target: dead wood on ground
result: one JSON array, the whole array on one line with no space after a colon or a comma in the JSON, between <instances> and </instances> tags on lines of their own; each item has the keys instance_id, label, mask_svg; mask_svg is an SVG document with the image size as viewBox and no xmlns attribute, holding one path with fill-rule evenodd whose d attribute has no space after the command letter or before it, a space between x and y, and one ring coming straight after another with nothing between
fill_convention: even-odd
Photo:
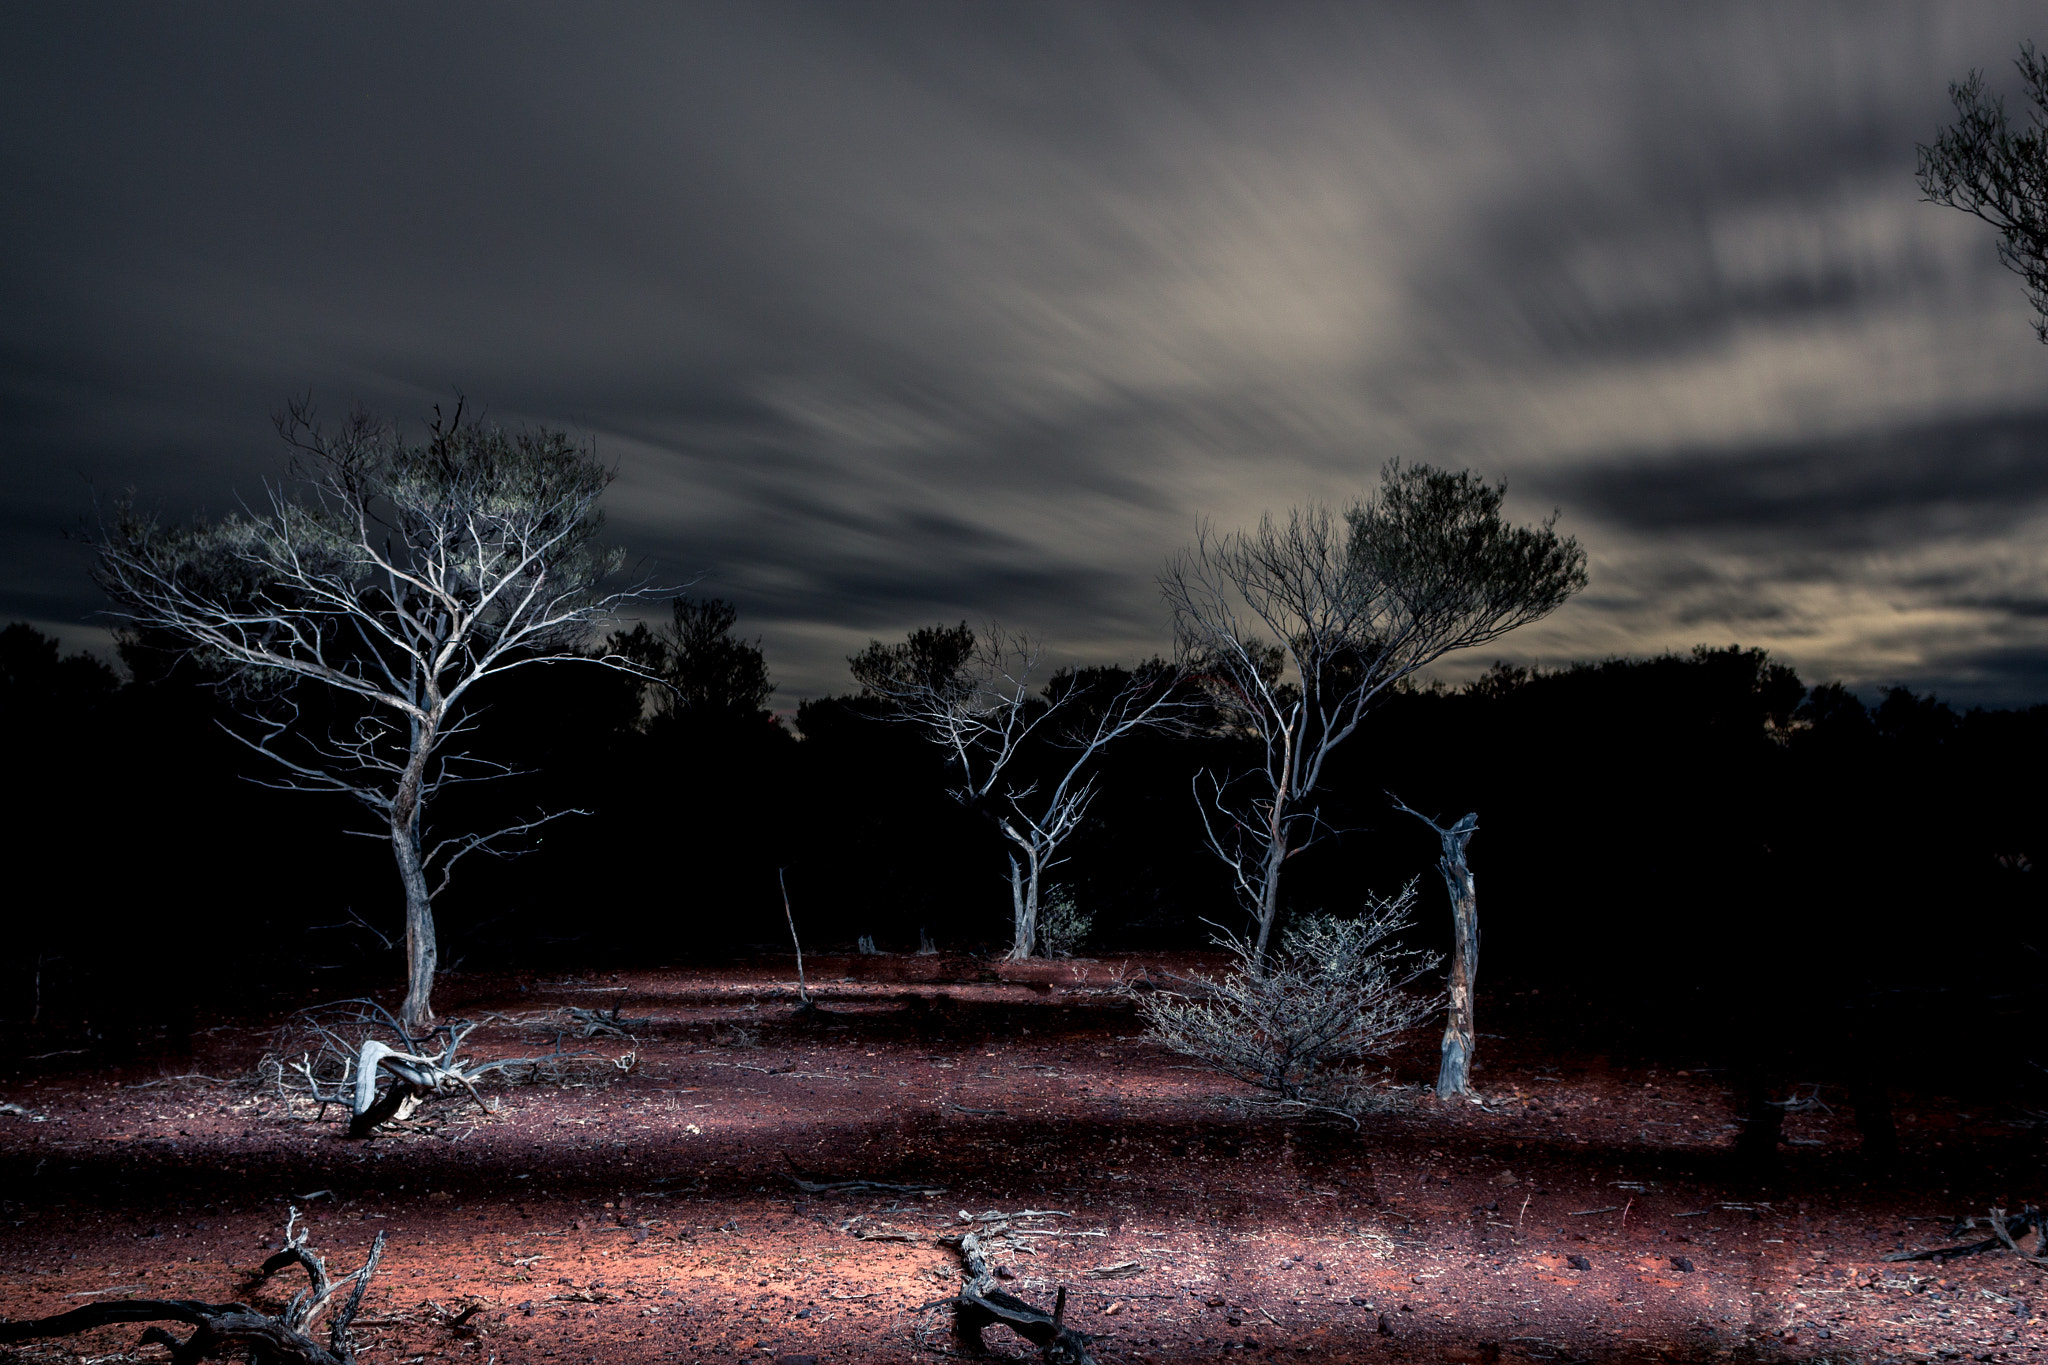
<instances>
[{"instance_id":1,"label":"dead wood on ground","mask_svg":"<svg viewBox=\"0 0 2048 1365\"><path fill-rule=\"evenodd\" d=\"M2039 1264L2048 1264L2048 1255L2031 1255L2017 1246L2017 1239L2036 1229L2043 1230L2042 1249L2048 1253L2048 1215L2031 1205L2025 1205L2019 1214L2010 1216L2003 1209L1991 1209L1988 1224L1996 1235L1982 1241L1909 1253L1896 1253L1883 1258L1886 1262L1941 1261L2005 1249L2026 1260ZM1957 1231L1971 1230L1978 1224L1970 1217Z\"/></svg>"},{"instance_id":2,"label":"dead wood on ground","mask_svg":"<svg viewBox=\"0 0 2048 1365\"><path fill-rule=\"evenodd\" d=\"M997 1274L986 1258L979 1234L971 1232L961 1235L956 1244L962 1257L967 1282L957 1296L924 1307L951 1305L955 1312L955 1330L967 1347L978 1354L985 1350L981 1334L988 1325L1000 1322L1038 1347L1044 1365L1097 1365L1088 1348L1089 1337L1064 1323L1067 1292L1063 1286L1058 1289L1054 1308L1050 1315L997 1288Z\"/></svg>"},{"instance_id":3,"label":"dead wood on ground","mask_svg":"<svg viewBox=\"0 0 2048 1365\"><path fill-rule=\"evenodd\" d=\"M478 1060L461 1052L478 1023L457 1019L418 1033L410 1032L395 1016L374 1000L356 999L302 1011L281 1035L269 1067L279 1091L303 1094L319 1104L322 1118L329 1103L344 1106L350 1115L349 1136L369 1137L382 1125L409 1117L429 1099L468 1096L487 1114L492 1111L477 1085L495 1074L529 1082L550 1078L589 1054L561 1052L560 1034L550 1055ZM611 1066L630 1072L635 1055L629 1052Z\"/></svg>"},{"instance_id":4,"label":"dead wood on ground","mask_svg":"<svg viewBox=\"0 0 2048 1365\"><path fill-rule=\"evenodd\" d=\"M100 1302L41 1319L0 1323L0 1344L72 1335L112 1324L178 1322L196 1329L182 1342L161 1326L149 1326L137 1346L158 1343L170 1347L172 1365L195 1365L201 1361L244 1354L255 1365L356 1365L350 1330L381 1256L386 1236L379 1232L362 1267L350 1274L331 1280L322 1257L307 1247L307 1232L297 1229L297 1209L292 1209L284 1248L265 1261L256 1279L257 1283L294 1264L304 1268L311 1283L274 1316L239 1302L210 1304L194 1300L132 1299ZM330 1322L324 1347L309 1334L345 1289L348 1293Z\"/></svg>"},{"instance_id":5,"label":"dead wood on ground","mask_svg":"<svg viewBox=\"0 0 2048 1365\"><path fill-rule=\"evenodd\" d=\"M861 1193L934 1195L944 1192L944 1187L927 1184L902 1184L864 1178L818 1179L806 1178L806 1174L785 1153L785 1160L793 1172L782 1175L802 1192L809 1194L856 1194Z\"/></svg>"}]
</instances>

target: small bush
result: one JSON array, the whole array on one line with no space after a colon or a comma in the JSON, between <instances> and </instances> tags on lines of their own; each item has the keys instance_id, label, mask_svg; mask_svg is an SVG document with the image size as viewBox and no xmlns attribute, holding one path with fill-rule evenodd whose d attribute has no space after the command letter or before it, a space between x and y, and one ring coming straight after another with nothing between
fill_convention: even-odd
<instances>
[{"instance_id":1,"label":"small bush","mask_svg":"<svg viewBox=\"0 0 2048 1365\"><path fill-rule=\"evenodd\" d=\"M1037 931L1039 951L1048 958L1064 958L1073 956L1092 929L1093 917L1082 913L1077 907L1070 891L1064 888L1050 890L1039 916Z\"/></svg>"},{"instance_id":2,"label":"small bush","mask_svg":"<svg viewBox=\"0 0 2048 1365\"><path fill-rule=\"evenodd\" d=\"M1412 922L1414 888L1412 883L1391 899L1372 898L1360 917L1348 921L1325 915L1304 916L1289 928L1261 971L1255 966L1252 942L1228 933L1216 940L1236 958L1230 969L1215 979L1198 974L1168 979L1165 987L1136 999L1152 1040L1259 1091L1265 1101L1352 1115L1367 1107L1371 1085L1363 1064L1388 1050L1400 1035L1426 1021L1442 1007L1440 999L1408 989L1436 963L1419 953L1400 949L1394 941Z\"/></svg>"}]
</instances>

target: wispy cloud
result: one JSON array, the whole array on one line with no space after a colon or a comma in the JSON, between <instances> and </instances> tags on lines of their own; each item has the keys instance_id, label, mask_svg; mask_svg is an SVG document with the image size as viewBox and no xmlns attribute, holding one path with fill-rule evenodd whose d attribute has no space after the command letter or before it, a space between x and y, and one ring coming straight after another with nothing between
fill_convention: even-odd
<instances>
[{"instance_id":1,"label":"wispy cloud","mask_svg":"<svg viewBox=\"0 0 2048 1365\"><path fill-rule=\"evenodd\" d=\"M300 388L410 417L460 386L505 418L576 426L621 464L611 523L671 577L705 571L765 638L785 698L843 687L847 650L932 620L1002 618L1078 657L1130 657L1166 646L1152 576L1204 516L1228 527L1301 499L1357 496L1387 458L1426 459L1509 476L1523 515L1559 507L1595 555L1586 598L1509 646L1548 659L1731 639L1770 645L1811 675L1924 681L1986 699L2033 695L2039 477L2027 458L2047 356L1979 224L1914 201L1911 147L1941 124L1949 78L2006 61L2033 13L2016 6L1199 7L1032 5L501 9L482 27L449 12L133 8L104 23L59 8L16 17L0 55L0 160L15 191L0 206L0 373L11 509L0 612L83 621L94 602L54 534L81 509L79 474L161 490L172 507L221 505L277 467L265 415Z\"/></svg>"}]
</instances>

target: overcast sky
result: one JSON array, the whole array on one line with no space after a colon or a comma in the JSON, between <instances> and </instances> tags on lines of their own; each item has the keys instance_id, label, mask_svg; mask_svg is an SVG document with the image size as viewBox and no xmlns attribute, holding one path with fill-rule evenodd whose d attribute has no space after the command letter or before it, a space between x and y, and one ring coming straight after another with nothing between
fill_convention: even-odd
<instances>
[{"instance_id":1,"label":"overcast sky","mask_svg":"<svg viewBox=\"0 0 2048 1365\"><path fill-rule=\"evenodd\" d=\"M759 3L677 5L9 5L0 19L0 527L0 613L89 647L106 639L75 531L98 490L135 486L173 512L224 508L280 468L270 414L296 391L413 420L459 388L503 420L572 427L621 467L607 506L617 536L669 578L699 574L763 640L784 703L847 688L846 653L924 623L991 619L1045 636L1063 659L1124 661L1170 647L1154 577L1204 517L1227 529L1301 501L1363 495L1391 457L1504 477L1518 516L1561 515L1591 553L1592 587L1557 616L1445 670L1455 679L1502 657L1545 663L1735 642L1766 647L1810 681L1916 685L1971 703L2048 701L2048 352L1986 226L1917 200L1913 151L1948 119L1947 82L1981 66L2003 86L2038 5L1238 5Z\"/></svg>"}]
</instances>

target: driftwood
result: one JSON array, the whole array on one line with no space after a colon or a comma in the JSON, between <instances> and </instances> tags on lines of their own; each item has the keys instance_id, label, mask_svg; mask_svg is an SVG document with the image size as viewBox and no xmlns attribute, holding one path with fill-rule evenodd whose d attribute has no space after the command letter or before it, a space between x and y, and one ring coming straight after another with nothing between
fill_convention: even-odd
<instances>
[{"instance_id":1,"label":"driftwood","mask_svg":"<svg viewBox=\"0 0 2048 1365\"><path fill-rule=\"evenodd\" d=\"M343 1104L350 1111L349 1137L369 1137L382 1124L407 1118L427 1099L466 1094L488 1114L490 1107L476 1085L492 1073L525 1070L537 1074L542 1067L585 1055L561 1053L559 1038L553 1055L477 1061L460 1053L477 1022L457 1020L415 1035L376 1001L361 999L302 1013L299 1025L314 1041L288 1069L300 1075L306 1093L320 1105ZM381 1030L397 1040L394 1045L375 1035Z\"/></svg>"},{"instance_id":2,"label":"driftwood","mask_svg":"<svg viewBox=\"0 0 2048 1365\"><path fill-rule=\"evenodd\" d=\"M967 1283L956 1297L926 1307L949 1304L955 1309L955 1330L967 1346L978 1353L985 1349L980 1333L990 1324L1000 1323L1038 1346L1044 1365L1097 1365L1088 1348L1089 1337L1063 1323L1067 1294L1065 1287L1058 1289L1054 1308L1050 1315L997 1288L997 1276L985 1255L978 1233L962 1234L957 1243L964 1264Z\"/></svg>"},{"instance_id":3,"label":"driftwood","mask_svg":"<svg viewBox=\"0 0 2048 1365\"><path fill-rule=\"evenodd\" d=\"M99 1302L47 1318L0 1323L0 1345L70 1335L110 1325L143 1322L178 1322L196 1329L182 1342L161 1326L148 1327L137 1345L157 1343L170 1347L172 1365L196 1365L201 1361L243 1355L255 1365L356 1365L350 1329L385 1246L384 1234L379 1232L363 1265L350 1275L330 1280L323 1259L309 1249L305 1231L294 1231L298 1212L293 1208L287 1227L286 1246L263 1263L258 1282L294 1264L306 1269L310 1288L295 1295L280 1314L270 1316L242 1303L210 1304L194 1300L131 1299ZM325 1346L310 1335L316 1323L345 1289L348 1294L329 1324Z\"/></svg>"},{"instance_id":4,"label":"driftwood","mask_svg":"<svg viewBox=\"0 0 2048 1365\"><path fill-rule=\"evenodd\" d=\"M2016 1246L2016 1239L2036 1229L2043 1231L2043 1251L2048 1253L2048 1215L2031 1205L2025 1205L2020 1213L2009 1217L2003 1209L1992 1209L1988 1223L1996 1235L1982 1241L1909 1253L1897 1253L1883 1257L1885 1262L1941 1261L2003 1249L2010 1250L2023 1259L2039 1263L2048 1263L2048 1255L2031 1255ZM1973 1217L1951 1233L1970 1230L1977 1225Z\"/></svg>"}]
</instances>

